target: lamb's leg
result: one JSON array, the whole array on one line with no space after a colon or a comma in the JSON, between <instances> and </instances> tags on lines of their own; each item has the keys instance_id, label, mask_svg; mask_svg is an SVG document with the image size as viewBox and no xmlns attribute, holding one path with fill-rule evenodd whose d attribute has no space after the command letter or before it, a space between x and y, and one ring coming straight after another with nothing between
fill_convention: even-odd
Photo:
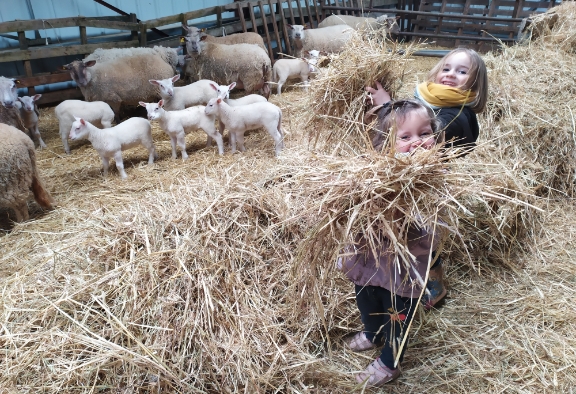
<instances>
[{"instance_id":1,"label":"lamb's leg","mask_svg":"<svg viewBox=\"0 0 576 394\"><path fill-rule=\"evenodd\" d=\"M282 149L283 145L282 139L282 135L276 127L271 127L273 128L267 128L268 133L271 135L275 142L275 151L277 157L280 153Z\"/></svg>"},{"instance_id":2,"label":"lamb's leg","mask_svg":"<svg viewBox=\"0 0 576 394\"><path fill-rule=\"evenodd\" d=\"M153 165L155 157L156 157L156 152L154 144L151 143L149 147L148 148L149 153L149 157L148 166Z\"/></svg>"},{"instance_id":3,"label":"lamb's leg","mask_svg":"<svg viewBox=\"0 0 576 394\"><path fill-rule=\"evenodd\" d=\"M286 81L286 79L279 79L278 83L277 84L277 94L280 95L281 95L281 89L283 85Z\"/></svg>"},{"instance_id":4,"label":"lamb's leg","mask_svg":"<svg viewBox=\"0 0 576 394\"><path fill-rule=\"evenodd\" d=\"M115 151L114 157L116 164L116 166L123 180L127 178L127 175L124 169L122 154L121 150L120 150L116 152Z\"/></svg>"},{"instance_id":5,"label":"lamb's leg","mask_svg":"<svg viewBox=\"0 0 576 394\"><path fill-rule=\"evenodd\" d=\"M175 135L171 135L170 138L171 145L172 149L172 159L176 159L177 157L176 149L177 143L177 138Z\"/></svg>"},{"instance_id":6,"label":"lamb's leg","mask_svg":"<svg viewBox=\"0 0 576 394\"><path fill-rule=\"evenodd\" d=\"M69 130L63 130L61 127L60 130L60 134L65 152L68 154L70 154L70 148L68 142L68 134Z\"/></svg>"},{"instance_id":7,"label":"lamb's leg","mask_svg":"<svg viewBox=\"0 0 576 394\"><path fill-rule=\"evenodd\" d=\"M308 92L309 83L308 79L308 75L301 75L301 80L304 86L305 91Z\"/></svg>"},{"instance_id":8,"label":"lamb's leg","mask_svg":"<svg viewBox=\"0 0 576 394\"><path fill-rule=\"evenodd\" d=\"M229 130L229 140L231 148L231 152L232 154L236 153L236 132Z\"/></svg>"},{"instance_id":9,"label":"lamb's leg","mask_svg":"<svg viewBox=\"0 0 576 394\"><path fill-rule=\"evenodd\" d=\"M109 162L109 158L104 156L101 156L102 161L103 165L103 171L104 177L106 177L108 176Z\"/></svg>"},{"instance_id":10,"label":"lamb's leg","mask_svg":"<svg viewBox=\"0 0 576 394\"><path fill-rule=\"evenodd\" d=\"M246 150L244 144L244 132L240 132L235 135L235 145L238 144L238 148L241 152L245 152Z\"/></svg>"},{"instance_id":11,"label":"lamb's leg","mask_svg":"<svg viewBox=\"0 0 576 394\"><path fill-rule=\"evenodd\" d=\"M37 137L41 148L46 148L46 145L42 139L37 125L30 131Z\"/></svg>"},{"instance_id":12,"label":"lamb's leg","mask_svg":"<svg viewBox=\"0 0 576 394\"><path fill-rule=\"evenodd\" d=\"M188 159L188 155L186 151L186 146L185 135L184 131L181 131L177 136L177 143L179 147L181 150L182 156L182 160L184 161Z\"/></svg>"},{"instance_id":13,"label":"lamb's leg","mask_svg":"<svg viewBox=\"0 0 576 394\"><path fill-rule=\"evenodd\" d=\"M206 132L208 136L209 139L214 139L216 142L218 149L220 155L223 155L224 151L223 144L223 139L221 134L214 130L212 134L208 134L208 132Z\"/></svg>"}]
</instances>

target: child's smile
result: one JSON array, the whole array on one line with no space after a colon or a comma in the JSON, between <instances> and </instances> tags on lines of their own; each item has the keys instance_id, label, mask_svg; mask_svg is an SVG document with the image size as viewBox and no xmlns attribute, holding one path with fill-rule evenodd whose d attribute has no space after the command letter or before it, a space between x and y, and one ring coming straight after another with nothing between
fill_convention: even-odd
<instances>
[{"instance_id":1,"label":"child's smile","mask_svg":"<svg viewBox=\"0 0 576 394\"><path fill-rule=\"evenodd\" d=\"M447 57L443 66L436 77L436 83L457 88L463 88L468 80L471 63L470 57L465 52L457 52Z\"/></svg>"}]
</instances>

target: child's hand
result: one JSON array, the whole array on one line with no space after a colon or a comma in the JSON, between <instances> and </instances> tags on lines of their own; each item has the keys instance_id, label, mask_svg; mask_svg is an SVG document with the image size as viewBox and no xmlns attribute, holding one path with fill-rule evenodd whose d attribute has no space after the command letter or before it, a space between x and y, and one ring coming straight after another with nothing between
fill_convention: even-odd
<instances>
[{"instance_id":1,"label":"child's hand","mask_svg":"<svg viewBox=\"0 0 576 394\"><path fill-rule=\"evenodd\" d=\"M376 89L372 88L373 87L368 86L364 89L369 93L369 99L370 97L373 106L385 104L391 100L390 94L386 91L378 81L376 81Z\"/></svg>"}]
</instances>

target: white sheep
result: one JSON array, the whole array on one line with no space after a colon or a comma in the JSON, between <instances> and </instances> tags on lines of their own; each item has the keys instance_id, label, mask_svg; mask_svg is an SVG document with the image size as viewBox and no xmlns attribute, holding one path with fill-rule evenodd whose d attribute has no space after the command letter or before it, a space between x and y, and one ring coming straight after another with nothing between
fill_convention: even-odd
<instances>
[{"instance_id":1,"label":"white sheep","mask_svg":"<svg viewBox=\"0 0 576 394\"><path fill-rule=\"evenodd\" d=\"M0 105L0 123L8 124L17 128L26 134L26 129L22 121L20 114L17 97L17 80L0 76Z\"/></svg>"},{"instance_id":2,"label":"white sheep","mask_svg":"<svg viewBox=\"0 0 576 394\"><path fill-rule=\"evenodd\" d=\"M308 78L311 73L315 71L315 67L303 58L296 59L278 59L273 66L273 79L277 84L277 94L281 96L281 89L288 79L296 78L300 78L307 92L308 86Z\"/></svg>"},{"instance_id":3,"label":"white sheep","mask_svg":"<svg viewBox=\"0 0 576 394\"><path fill-rule=\"evenodd\" d=\"M172 148L172 158L177 159L176 146L180 147L183 161L187 159L185 136L186 134L196 130L201 129L208 135L208 141L211 146L211 139L216 140L218 148L219 154L223 155L223 142L222 135L216 130L215 123L215 116L206 115L204 111L204 106L195 106L176 111L165 111L163 107L163 99L156 103L149 103L141 102L138 104L146 108L149 120L157 120L160 126L170 137Z\"/></svg>"},{"instance_id":4,"label":"white sheep","mask_svg":"<svg viewBox=\"0 0 576 394\"><path fill-rule=\"evenodd\" d=\"M211 98L215 98L216 94L210 85L215 82L209 80L203 79L185 86L178 87L174 87L173 83L180 79L180 75L178 74L170 78L159 80L149 80L150 83L158 87L160 95L164 103L164 109L168 111L180 110L197 105L206 105Z\"/></svg>"},{"instance_id":5,"label":"white sheep","mask_svg":"<svg viewBox=\"0 0 576 394\"><path fill-rule=\"evenodd\" d=\"M115 159L117 169L120 173L122 179L126 179L127 175L124 169L122 155L122 151L141 145L145 147L149 153L149 157L148 164L152 166L156 152L152 137L151 126L149 121L145 119L137 117L129 118L115 127L100 129L84 119L76 117L71 127L69 138L73 140L84 139L88 139L103 161L104 177L108 175L109 162L111 158Z\"/></svg>"},{"instance_id":6,"label":"white sheep","mask_svg":"<svg viewBox=\"0 0 576 394\"><path fill-rule=\"evenodd\" d=\"M277 157L283 147L283 131L281 127L282 115L281 109L272 103L266 102L259 102L237 107L232 107L225 103L223 99L219 97L215 99L211 99L205 109L206 115L215 115L225 126L229 131L232 148L232 153L236 153L236 144L238 144L240 151L245 152L244 141L244 135L245 131L264 127L275 141L275 152Z\"/></svg>"},{"instance_id":7,"label":"white sheep","mask_svg":"<svg viewBox=\"0 0 576 394\"><path fill-rule=\"evenodd\" d=\"M66 100L55 107L55 114L59 121L59 131L66 154L70 154L70 149L68 141L69 132L76 116L85 120L100 128L111 128L114 117L114 113L108 104L102 101L94 101L90 102L78 100Z\"/></svg>"},{"instance_id":8,"label":"white sheep","mask_svg":"<svg viewBox=\"0 0 576 394\"><path fill-rule=\"evenodd\" d=\"M206 36L197 34L185 36L188 52L191 57L187 64L185 73L193 80L204 79L209 79L219 84L229 84L236 81L238 88L243 88L246 92L251 93L263 88L270 79L271 69L271 61L266 51L259 47L252 44L237 44L231 45L219 44L206 41Z\"/></svg>"},{"instance_id":9,"label":"white sheep","mask_svg":"<svg viewBox=\"0 0 576 394\"><path fill-rule=\"evenodd\" d=\"M303 52L313 50L324 51L330 53L337 53L341 51L346 43L352 36L353 29L349 26L345 24L330 26L322 28L312 29L305 29L305 26L299 25L288 25L290 29L292 41L296 57L301 57Z\"/></svg>"},{"instance_id":10,"label":"white sheep","mask_svg":"<svg viewBox=\"0 0 576 394\"><path fill-rule=\"evenodd\" d=\"M48 191L44 187L40 179L36 165L35 150L32 140L23 132L12 126L0 123L0 165L0 206L14 209L16 221L20 222L29 218L27 202L30 191L32 191L35 199L42 208L53 209L54 202Z\"/></svg>"},{"instance_id":11,"label":"white sheep","mask_svg":"<svg viewBox=\"0 0 576 394\"><path fill-rule=\"evenodd\" d=\"M196 27L183 24L182 26L187 32L189 36L194 36L200 34L204 34L207 41L222 44L230 45L243 43L257 45L266 51L266 48L262 37L258 34L254 32L235 33L226 36L218 37L209 35L205 33L205 29L199 29Z\"/></svg>"},{"instance_id":12,"label":"white sheep","mask_svg":"<svg viewBox=\"0 0 576 394\"><path fill-rule=\"evenodd\" d=\"M176 50L171 48L156 47L152 48L119 48L105 50L101 49L86 57L83 61L77 60L63 67L69 70L72 78L78 85L86 101L106 101L116 114L116 120L119 121L119 113L121 105L137 105L139 101L155 101L158 95L156 90L147 80L152 79L160 80L166 78L171 78L176 72L175 66L178 60Z\"/></svg>"},{"instance_id":13,"label":"white sheep","mask_svg":"<svg viewBox=\"0 0 576 394\"><path fill-rule=\"evenodd\" d=\"M357 30L373 31L384 28L386 33L394 35L399 33L399 28L396 17L390 17L384 13L376 18L368 17L358 17L350 15L331 15L318 24L318 28L322 28L330 26L345 24Z\"/></svg>"},{"instance_id":14,"label":"white sheep","mask_svg":"<svg viewBox=\"0 0 576 394\"><path fill-rule=\"evenodd\" d=\"M37 94L33 96L26 96L18 97L18 101L21 103L20 112L21 117L23 122L25 126L28 130L32 139L32 136L35 136L38 140L41 148L46 148L46 145L42 139L38 127L39 116L40 114L38 108L36 104L36 101L41 98L42 94Z\"/></svg>"}]
</instances>

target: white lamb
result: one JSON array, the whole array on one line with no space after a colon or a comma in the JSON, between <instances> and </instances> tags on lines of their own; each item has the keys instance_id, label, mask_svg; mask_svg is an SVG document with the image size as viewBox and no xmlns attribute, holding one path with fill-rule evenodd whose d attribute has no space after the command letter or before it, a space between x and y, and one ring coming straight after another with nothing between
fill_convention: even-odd
<instances>
[{"instance_id":1,"label":"white lamb","mask_svg":"<svg viewBox=\"0 0 576 394\"><path fill-rule=\"evenodd\" d=\"M275 141L275 152L277 157L283 147L283 131L281 127L282 113L280 108L273 104L268 102L259 102L247 105L236 107L232 107L225 103L221 97L215 99L211 99L205 109L206 115L215 115L229 130L232 149L232 153L236 153L236 144L238 143L240 151L245 152L244 141L244 135L245 131L264 127Z\"/></svg>"},{"instance_id":2,"label":"white lamb","mask_svg":"<svg viewBox=\"0 0 576 394\"><path fill-rule=\"evenodd\" d=\"M146 108L149 120L157 120L160 126L170 137L172 148L172 158L177 159L176 146L180 147L183 161L189 157L186 151L185 135L195 130L202 129L208 136L209 147L212 139L216 140L218 148L219 154L223 155L223 142L222 135L216 130L215 123L215 116L205 114L203 106L196 106L176 111L165 111L163 107L163 99L156 103L149 103L141 102L138 104Z\"/></svg>"},{"instance_id":3,"label":"white lamb","mask_svg":"<svg viewBox=\"0 0 576 394\"><path fill-rule=\"evenodd\" d=\"M281 96L281 89L288 79L296 78L300 78L306 91L308 90L308 78L311 73L315 71L315 67L303 58L299 58L297 59L279 59L274 63L273 70L273 79L277 84L277 94Z\"/></svg>"},{"instance_id":4,"label":"white lamb","mask_svg":"<svg viewBox=\"0 0 576 394\"><path fill-rule=\"evenodd\" d=\"M387 35L389 34L393 35L399 33L399 28L396 17L389 17L386 13L375 18L369 17L360 17L349 15L331 15L318 24L318 28L322 28L336 25L345 24L357 30L365 30L370 31L384 28Z\"/></svg>"},{"instance_id":5,"label":"white lamb","mask_svg":"<svg viewBox=\"0 0 576 394\"><path fill-rule=\"evenodd\" d=\"M69 133L76 116L98 127L105 128L110 128L114 119L114 112L108 104L102 101L96 101L90 102L78 100L66 100L55 107L55 114L59 121L59 131L66 154L70 154L70 150L68 142Z\"/></svg>"},{"instance_id":6,"label":"white lamb","mask_svg":"<svg viewBox=\"0 0 576 394\"><path fill-rule=\"evenodd\" d=\"M70 131L69 138L73 140L82 139L88 139L101 157L103 163L104 175L106 177L108 172L110 158L114 158L122 179L126 179L127 175L124 169L122 155L122 151L141 145L145 147L149 153L148 165L153 164L156 151L152 138L151 126L149 121L142 118L135 117L126 120L115 127L100 129L93 125L89 122L81 118L75 118Z\"/></svg>"},{"instance_id":7,"label":"white lamb","mask_svg":"<svg viewBox=\"0 0 576 394\"><path fill-rule=\"evenodd\" d=\"M152 84L158 86L160 95L164 103L164 109L168 111L181 110L196 105L206 105L211 98L215 98L216 94L210 85L215 82L206 79L202 79L188 85L180 87L174 87L172 84L180 79L180 75L178 74L173 77L161 80L148 80Z\"/></svg>"},{"instance_id":8,"label":"white lamb","mask_svg":"<svg viewBox=\"0 0 576 394\"><path fill-rule=\"evenodd\" d=\"M349 26L345 24L330 26L322 28L311 29L307 29L302 25L288 25L290 29L290 33L296 57L300 57L307 51L313 50L324 51L330 53L337 53L341 51L348 40L352 37L353 29Z\"/></svg>"},{"instance_id":9,"label":"white lamb","mask_svg":"<svg viewBox=\"0 0 576 394\"><path fill-rule=\"evenodd\" d=\"M31 137L34 136L38 139L41 148L46 148L46 145L42 139L38 128L39 112L36 101L41 98L42 94L37 94L33 96L26 96L18 97L18 101L21 103L20 110L20 114L25 126L29 131Z\"/></svg>"}]
</instances>

